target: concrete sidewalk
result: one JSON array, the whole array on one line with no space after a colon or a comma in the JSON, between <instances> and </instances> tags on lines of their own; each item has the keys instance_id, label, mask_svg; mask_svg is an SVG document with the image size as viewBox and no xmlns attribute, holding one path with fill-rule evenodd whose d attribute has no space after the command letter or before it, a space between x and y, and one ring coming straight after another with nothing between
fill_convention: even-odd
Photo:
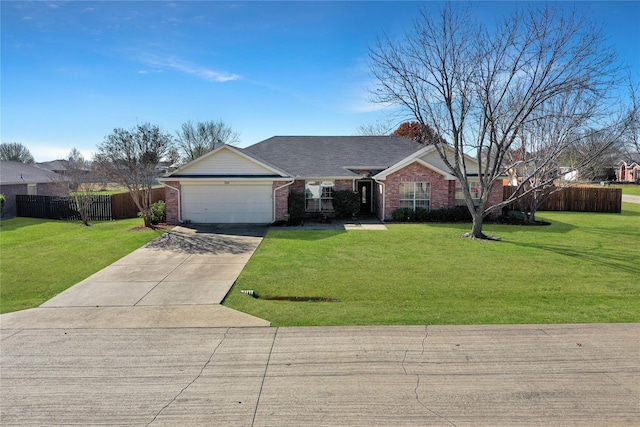
<instances>
[{"instance_id":1,"label":"concrete sidewalk","mask_svg":"<svg viewBox=\"0 0 640 427\"><path fill-rule=\"evenodd\" d=\"M127 425L334 426L446 426L477 425L596 426L637 425L640 418L640 324L587 324L583 325L530 325L278 328L51 329L2 330L0 421L3 425Z\"/></svg>"},{"instance_id":2,"label":"concrete sidewalk","mask_svg":"<svg viewBox=\"0 0 640 427\"><path fill-rule=\"evenodd\" d=\"M622 202L626 202L640 204L640 196L628 195L624 195L623 193L622 198Z\"/></svg>"},{"instance_id":3,"label":"concrete sidewalk","mask_svg":"<svg viewBox=\"0 0 640 427\"><path fill-rule=\"evenodd\" d=\"M132 328L199 327L232 327L269 326L270 322L220 305L226 295L266 233L266 227L246 226L198 226L197 228L177 227L44 303L39 308L4 314L0 317L2 328Z\"/></svg>"}]
</instances>

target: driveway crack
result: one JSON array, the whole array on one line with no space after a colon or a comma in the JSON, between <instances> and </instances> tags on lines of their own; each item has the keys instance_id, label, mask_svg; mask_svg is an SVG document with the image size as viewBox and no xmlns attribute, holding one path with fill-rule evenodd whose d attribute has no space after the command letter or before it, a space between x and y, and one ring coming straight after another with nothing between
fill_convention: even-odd
<instances>
[{"instance_id":1,"label":"driveway crack","mask_svg":"<svg viewBox=\"0 0 640 427\"><path fill-rule=\"evenodd\" d=\"M268 358L266 363L260 388L258 395L251 425L253 426L255 425L256 417L265 381L267 372L275 343L279 328L276 328L273 338Z\"/></svg>"},{"instance_id":2,"label":"driveway crack","mask_svg":"<svg viewBox=\"0 0 640 427\"><path fill-rule=\"evenodd\" d=\"M227 328L224 333L223 337L213 350L209 357L205 363L200 370L196 377L178 392L173 398L173 399L164 406L158 411L150 422L146 424L147 427L154 423L159 415L167 408L175 402L185 391L201 377L204 371L211 361L219 348L226 338L230 328Z\"/></svg>"},{"instance_id":3,"label":"driveway crack","mask_svg":"<svg viewBox=\"0 0 640 427\"><path fill-rule=\"evenodd\" d=\"M420 375L415 373L416 381L416 385L414 389L415 398L418 403L425 409L429 412L453 426L457 425L442 415L427 406L421 399L418 391L420 386ZM423 356L425 352L425 348L426 342L429 336L428 325L425 328L425 335L422 341L422 350L420 355ZM405 375L409 375L406 369L405 363L409 350L405 350L402 362L402 367Z\"/></svg>"}]
</instances>

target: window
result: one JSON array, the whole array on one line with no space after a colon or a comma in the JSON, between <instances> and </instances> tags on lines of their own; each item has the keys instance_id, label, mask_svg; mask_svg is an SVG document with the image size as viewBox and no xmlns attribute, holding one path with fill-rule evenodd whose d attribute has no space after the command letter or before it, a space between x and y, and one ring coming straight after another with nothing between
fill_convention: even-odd
<instances>
[{"instance_id":1,"label":"window","mask_svg":"<svg viewBox=\"0 0 640 427\"><path fill-rule=\"evenodd\" d=\"M305 184L306 212L333 212L333 201L334 181L308 181Z\"/></svg>"},{"instance_id":2,"label":"window","mask_svg":"<svg viewBox=\"0 0 640 427\"><path fill-rule=\"evenodd\" d=\"M426 182L401 182L399 187L400 193L400 208L407 208L413 210L420 208L423 208L429 210L430 188L430 184Z\"/></svg>"},{"instance_id":3,"label":"window","mask_svg":"<svg viewBox=\"0 0 640 427\"><path fill-rule=\"evenodd\" d=\"M479 179L468 179L470 191L472 198L476 200L480 198L480 184ZM455 197L457 205L465 205L465 200L464 195L460 181L456 180L456 184Z\"/></svg>"},{"instance_id":4,"label":"window","mask_svg":"<svg viewBox=\"0 0 640 427\"><path fill-rule=\"evenodd\" d=\"M27 194L30 195L37 195L37 184L27 184Z\"/></svg>"}]
</instances>

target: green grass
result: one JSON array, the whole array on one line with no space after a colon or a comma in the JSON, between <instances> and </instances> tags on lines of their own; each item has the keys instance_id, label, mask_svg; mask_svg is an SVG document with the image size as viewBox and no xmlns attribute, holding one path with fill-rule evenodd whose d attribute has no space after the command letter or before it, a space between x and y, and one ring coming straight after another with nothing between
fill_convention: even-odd
<instances>
[{"instance_id":1,"label":"green grass","mask_svg":"<svg viewBox=\"0 0 640 427\"><path fill-rule=\"evenodd\" d=\"M71 222L24 218L15 218L1 221L0 232L0 313L8 312L35 307L73 285L162 234L160 230L153 231L149 230L130 232L130 228L142 225L140 218L107 222L96 222L89 227L82 226L80 222Z\"/></svg>"},{"instance_id":2,"label":"green grass","mask_svg":"<svg viewBox=\"0 0 640 427\"><path fill-rule=\"evenodd\" d=\"M611 188L620 188L622 189L622 193L626 195L631 195L640 196L640 185L636 185L630 184L629 185L625 185L611 186Z\"/></svg>"},{"instance_id":3,"label":"green grass","mask_svg":"<svg viewBox=\"0 0 640 427\"><path fill-rule=\"evenodd\" d=\"M315 325L484 324L618 322L639 322L640 315L640 204L623 203L623 214L606 214L557 212L539 212L539 218L552 222L552 226L532 227L497 225L485 225L485 232L503 238L500 242L475 241L458 237L471 226L450 224L388 224L388 231L294 231L283 229L271 229L225 300L225 305L271 321L274 326ZM252 289L263 296L317 296L338 298L339 302L296 302L255 299L240 293L240 289Z\"/></svg>"}]
</instances>

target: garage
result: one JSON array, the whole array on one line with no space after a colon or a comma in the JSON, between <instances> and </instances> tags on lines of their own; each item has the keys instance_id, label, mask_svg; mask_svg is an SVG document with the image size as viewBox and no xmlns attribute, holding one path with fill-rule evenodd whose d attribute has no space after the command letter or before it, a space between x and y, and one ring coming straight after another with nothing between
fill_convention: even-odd
<instances>
[{"instance_id":1,"label":"garage","mask_svg":"<svg viewBox=\"0 0 640 427\"><path fill-rule=\"evenodd\" d=\"M203 184L182 183L182 218L193 223L260 223L264 224L272 222L272 182L257 183L253 182L226 181Z\"/></svg>"}]
</instances>

